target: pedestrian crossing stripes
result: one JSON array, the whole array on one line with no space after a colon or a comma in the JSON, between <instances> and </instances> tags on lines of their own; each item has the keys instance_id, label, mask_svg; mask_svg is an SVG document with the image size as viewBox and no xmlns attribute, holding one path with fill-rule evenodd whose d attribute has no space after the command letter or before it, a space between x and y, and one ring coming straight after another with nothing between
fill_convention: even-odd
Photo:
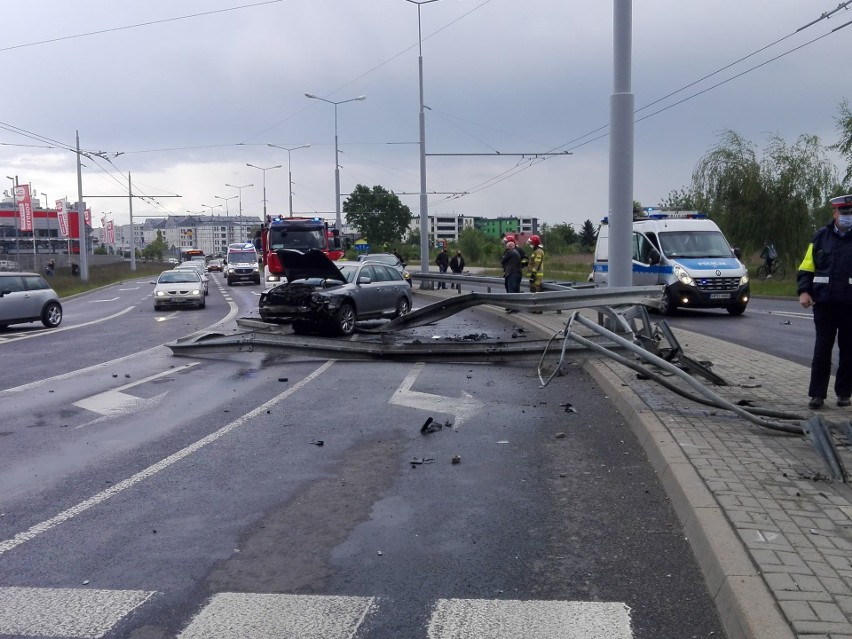
<instances>
[{"instance_id":1,"label":"pedestrian crossing stripes","mask_svg":"<svg viewBox=\"0 0 852 639\"><path fill-rule=\"evenodd\" d=\"M77 589L20 588L0 588L0 635L89 638L96 639L103 636L126 615L144 603L157 592L150 591Z\"/></svg>"},{"instance_id":2,"label":"pedestrian crossing stripes","mask_svg":"<svg viewBox=\"0 0 852 639\"><path fill-rule=\"evenodd\" d=\"M381 616L383 606L393 607L393 600L370 597L238 593L218 593L195 615L178 637L184 639L216 638L221 639L279 639L284 636L299 639L355 639L367 620ZM538 601L465 599L439 599L434 604L424 639L518 639L632 639L630 609L621 602ZM160 593L152 591L27 588L0 588L0 635L94 639L104 636L126 616Z\"/></svg>"}]
</instances>

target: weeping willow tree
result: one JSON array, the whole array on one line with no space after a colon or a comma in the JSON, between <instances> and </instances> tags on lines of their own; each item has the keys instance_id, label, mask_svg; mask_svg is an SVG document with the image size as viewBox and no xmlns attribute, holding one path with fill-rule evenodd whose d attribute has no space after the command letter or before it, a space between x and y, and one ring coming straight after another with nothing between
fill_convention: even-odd
<instances>
[{"instance_id":1,"label":"weeping willow tree","mask_svg":"<svg viewBox=\"0 0 852 639\"><path fill-rule=\"evenodd\" d=\"M719 142L699 161L693 173L693 194L700 209L705 211L717 222L731 242L746 252L759 250L767 239L773 241L782 259L791 262L798 260L816 228L830 218L826 201L838 186L837 171L817 136L801 135L792 146L776 135L770 137L767 145L760 156L752 143L730 129L721 133Z\"/></svg>"}]
</instances>

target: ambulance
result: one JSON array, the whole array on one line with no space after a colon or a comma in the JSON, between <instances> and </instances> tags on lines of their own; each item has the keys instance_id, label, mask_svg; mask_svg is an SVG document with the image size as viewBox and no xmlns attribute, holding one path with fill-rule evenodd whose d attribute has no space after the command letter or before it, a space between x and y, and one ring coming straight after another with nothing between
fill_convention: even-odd
<instances>
[{"instance_id":1,"label":"ambulance","mask_svg":"<svg viewBox=\"0 0 852 639\"><path fill-rule=\"evenodd\" d=\"M741 261L739 249L732 248L717 225L700 212L653 209L645 215L634 218L632 238L632 283L636 286L664 285L658 311L667 315L673 314L679 308L725 308L730 315L740 315L745 312L750 296L748 271ZM609 226L606 217L602 222L598 233L592 279L597 285L606 285L608 273L608 250Z\"/></svg>"}]
</instances>

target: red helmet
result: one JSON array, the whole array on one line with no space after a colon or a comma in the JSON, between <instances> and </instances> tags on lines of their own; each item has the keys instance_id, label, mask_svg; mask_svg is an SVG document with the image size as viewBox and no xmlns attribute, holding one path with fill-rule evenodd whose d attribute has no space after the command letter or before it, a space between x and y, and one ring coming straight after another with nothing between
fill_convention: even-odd
<instances>
[{"instance_id":1,"label":"red helmet","mask_svg":"<svg viewBox=\"0 0 852 639\"><path fill-rule=\"evenodd\" d=\"M503 242L515 242L516 240L515 236L512 234L506 234L503 239Z\"/></svg>"},{"instance_id":2,"label":"red helmet","mask_svg":"<svg viewBox=\"0 0 852 639\"><path fill-rule=\"evenodd\" d=\"M531 235L528 241L534 246L538 246L541 245L541 241L539 236L537 235Z\"/></svg>"}]
</instances>

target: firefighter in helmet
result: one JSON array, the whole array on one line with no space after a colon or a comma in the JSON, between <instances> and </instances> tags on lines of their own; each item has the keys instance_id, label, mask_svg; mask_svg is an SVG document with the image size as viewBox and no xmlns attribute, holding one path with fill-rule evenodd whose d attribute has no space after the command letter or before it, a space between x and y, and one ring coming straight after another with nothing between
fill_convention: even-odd
<instances>
[{"instance_id":1,"label":"firefighter in helmet","mask_svg":"<svg viewBox=\"0 0 852 639\"><path fill-rule=\"evenodd\" d=\"M527 274L529 281L529 290L534 293L543 291L543 279L544 251L539 235L531 235L528 242L531 248L531 252L528 262L528 270ZM541 311L531 311L535 313L541 313Z\"/></svg>"}]
</instances>

